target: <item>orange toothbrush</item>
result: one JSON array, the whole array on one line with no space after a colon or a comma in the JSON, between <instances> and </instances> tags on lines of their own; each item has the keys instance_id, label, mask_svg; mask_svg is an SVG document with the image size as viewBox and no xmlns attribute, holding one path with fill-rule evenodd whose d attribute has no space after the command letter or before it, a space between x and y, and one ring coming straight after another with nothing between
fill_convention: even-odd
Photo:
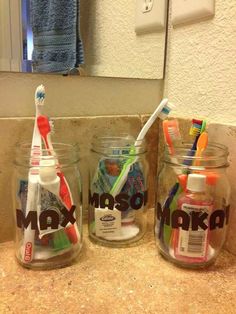
<instances>
[{"instance_id":1,"label":"orange toothbrush","mask_svg":"<svg viewBox=\"0 0 236 314\"><path fill-rule=\"evenodd\" d=\"M176 143L182 143L181 135L180 134L178 120L176 119L173 119L169 120L164 120L163 123L163 131L165 142L168 148L170 154L173 155L174 153L174 147Z\"/></svg>"},{"instance_id":2,"label":"orange toothbrush","mask_svg":"<svg viewBox=\"0 0 236 314\"><path fill-rule=\"evenodd\" d=\"M207 132L203 132L199 137L198 141L197 142L197 150L195 156L196 157L195 166L199 166L200 164L199 156L200 158L203 152L206 148L208 144L208 134Z\"/></svg>"}]
</instances>

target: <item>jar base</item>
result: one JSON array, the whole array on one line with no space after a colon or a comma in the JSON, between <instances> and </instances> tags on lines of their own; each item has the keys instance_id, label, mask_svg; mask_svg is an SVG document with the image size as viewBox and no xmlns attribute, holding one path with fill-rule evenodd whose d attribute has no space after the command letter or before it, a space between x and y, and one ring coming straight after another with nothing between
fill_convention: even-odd
<instances>
[{"instance_id":1,"label":"jar base","mask_svg":"<svg viewBox=\"0 0 236 314\"><path fill-rule=\"evenodd\" d=\"M121 229L126 229L125 234L124 232L121 236L113 237L105 237L107 238L98 237L92 232L90 232L89 237L92 242L105 246L112 247L122 247L135 246L143 237L145 233L145 231L140 229L138 226L134 225L135 226L124 227Z\"/></svg>"},{"instance_id":2,"label":"jar base","mask_svg":"<svg viewBox=\"0 0 236 314\"><path fill-rule=\"evenodd\" d=\"M21 258L16 254L16 259L19 264L25 268L35 270L47 270L51 269L62 268L70 265L77 259L80 254L82 247L82 243L78 245L72 251L71 249L66 251L62 254L52 257L46 260L41 258L42 259L34 259L29 263L27 263L23 262Z\"/></svg>"},{"instance_id":3,"label":"jar base","mask_svg":"<svg viewBox=\"0 0 236 314\"><path fill-rule=\"evenodd\" d=\"M117 241L128 240L133 238L137 236L140 230L138 226L134 224L132 225L121 227L121 235L119 236L108 236L104 238L105 240L112 241Z\"/></svg>"},{"instance_id":4,"label":"jar base","mask_svg":"<svg viewBox=\"0 0 236 314\"><path fill-rule=\"evenodd\" d=\"M216 259L216 257L214 257L207 261L195 263L194 262L190 263L180 260L177 259L172 256L164 251L160 248L159 247L159 252L162 257L166 260L170 262L178 267L182 268L197 269L203 269L208 267L215 263Z\"/></svg>"}]
</instances>

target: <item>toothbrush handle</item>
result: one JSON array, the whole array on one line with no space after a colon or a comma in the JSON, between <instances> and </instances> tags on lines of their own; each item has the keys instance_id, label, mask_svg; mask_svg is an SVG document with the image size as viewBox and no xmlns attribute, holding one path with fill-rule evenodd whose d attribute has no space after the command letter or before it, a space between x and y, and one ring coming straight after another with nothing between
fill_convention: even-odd
<instances>
[{"instance_id":1,"label":"toothbrush handle","mask_svg":"<svg viewBox=\"0 0 236 314\"><path fill-rule=\"evenodd\" d=\"M70 191L69 186L63 173L61 171L56 174L59 176L60 180L60 189L59 194L61 199L68 211L70 211L72 207L73 203L73 201L72 196ZM67 234L71 242L74 244L78 243L80 236L77 224L71 225L73 224L68 224L65 229L65 231Z\"/></svg>"},{"instance_id":2,"label":"toothbrush handle","mask_svg":"<svg viewBox=\"0 0 236 314\"><path fill-rule=\"evenodd\" d=\"M170 206L176 193L177 193L179 187L179 183L175 183L175 184L172 188L167 198L164 203L163 208L163 210L168 209ZM164 245L165 244L164 239L164 221L162 218L160 221L159 232L158 238L162 241Z\"/></svg>"},{"instance_id":3,"label":"toothbrush handle","mask_svg":"<svg viewBox=\"0 0 236 314\"><path fill-rule=\"evenodd\" d=\"M59 195L63 204L64 204L67 210L70 211L72 207L73 203L72 195L67 181L63 173L64 172L61 172L59 163L56 156L51 139L50 132L46 137L42 137L45 143L45 145L51 155L55 156L55 160L58 167L58 169L57 174L60 179L60 184ZM65 231L67 234L71 242L74 244L78 243L78 242L80 238L80 234L76 223L75 225L68 224L68 226L66 226Z\"/></svg>"},{"instance_id":4,"label":"toothbrush handle","mask_svg":"<svg viewBox=\"0 0 236 314\"><path fill-rule=\"evenodd\" d=\"M193 157L195 154L197 147L197 143L200 135L198 135L195 139L193 144L189 152L188 151L188 156L191 157ZM183 161L183 164L186 165L190 166L192 164L192 160L191 159L187 159Z\"/></svg>"},{"instance_id":5,"label":"toothbrush handle","mask_svg":"<svg viewBox=\"0 0 236 314\"><path fill-rule=\"evenodd\" d=\"M121 191L127 180L128 174L132 165L137 161L137 158L136 158L130 162L130 160L127 161L127 164L124 165L121 172L120 173L113 186L110 192L110 194L114 197L121 192Z\"/></svg>"},{"instance_id":6,"label":"toothbrush handle","mask_svg":"<svg viewBox=\"0 0 236 314\"><path fill-rule=\"evenodd\" d=\"M34 248L35 230L32 230L32 227L30 223L26 229L25 228L24 235L23 250L22 254L24 259L24 262L29 263L32 261L34 254ZM26 204L26 217L30 211L35 211L36 209L36 200L38 193L37 194L38 187L38 183L33 181L32 182L31 176L28 181L27 206Z\"/></svg>"}]
</instances>

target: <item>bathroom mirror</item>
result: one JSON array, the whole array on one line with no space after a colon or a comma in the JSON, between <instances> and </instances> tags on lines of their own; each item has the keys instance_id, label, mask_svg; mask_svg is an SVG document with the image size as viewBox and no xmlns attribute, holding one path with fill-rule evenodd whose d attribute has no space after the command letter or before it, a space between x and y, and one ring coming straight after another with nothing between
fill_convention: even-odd
<instances>
[{"instance_id":1,"label":"bathroom mirror","mask_svg":"<svg viewBox=\"0 0 236 314\"><path fill-rule=\"evenodd\" d=\"M0 0L0 71L66 74L77 74L89 76L153 79L162 79L164 70L167 20L168 0L121 0L117 1L105 0L59 0L55 1L43 0ZM55 33L44 25L53 25L59 28L59 32ZM49 56L51 59L42 65L41 60ZM64 68L59 68L62 63Z\"/></svg>"}]
</instances>

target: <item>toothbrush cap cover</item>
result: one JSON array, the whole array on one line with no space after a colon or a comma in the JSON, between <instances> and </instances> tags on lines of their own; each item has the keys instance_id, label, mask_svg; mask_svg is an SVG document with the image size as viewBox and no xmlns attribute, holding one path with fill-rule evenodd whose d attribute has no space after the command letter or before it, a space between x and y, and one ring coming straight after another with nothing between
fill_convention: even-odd
<instances>
[{"instance_id":1,"label":"toothbrush cap cover","mask_svg":"<svg viewBox=\"0 0 236 314\"><path fill-rule=\"evenodd\" d=\"M206 190L206 176L201 174L190 174L188 175L187 186L187 190L194 192L205 192Z\"/></svg>"},{"instance_id":2,"label":"toothbrush cap cover","mask_svg":"<svg viewBox=\"0 0 236 314\"><path fill-rule=\"evenodd\" d=\"M47 183L57 182L59 181L59 177L57 176L56 165L55 160L46 159L40 161L40 166L39 173L40 181L46 184Z\"/></svg>"}]
</instances>

